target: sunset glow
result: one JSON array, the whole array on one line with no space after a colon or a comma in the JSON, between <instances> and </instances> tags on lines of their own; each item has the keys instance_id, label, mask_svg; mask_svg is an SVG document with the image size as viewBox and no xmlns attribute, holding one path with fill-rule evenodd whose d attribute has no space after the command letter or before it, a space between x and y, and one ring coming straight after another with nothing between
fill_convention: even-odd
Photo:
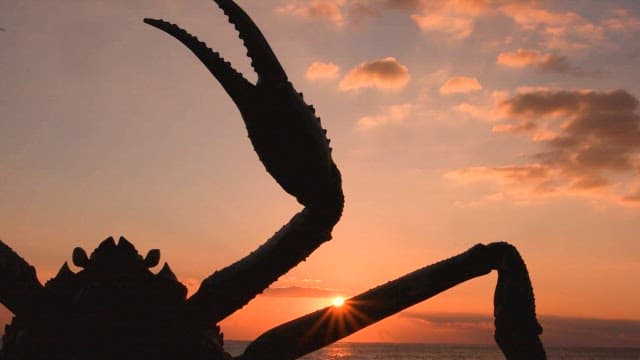
<instances>
[{"instance_id":1,"label":"sunset glow","mask_svg":"<svg viewBox=\"0 0 640 360\"><path fill-rule=\"evenodd\" d=\"M529 270L546 345L640 346L640 159L640 0L595 1L347 0L237 0L264 33L293 85L315 109L331 141L332 155L343 177L344 213L326 243L244 307L220 323L226 339L254 339L272 327L322 308L347 316L354 306L336 293L354 295L471 248L474 244L506 241L517 247ZM0 3L0 239L36 268L42 284L57 273L78 245L90 253L107 236L126 236L143 255L152 248L162 250L159 271L165 261L192 293L204 279L256 250L304 208L268 174L255 152L235 103L198 59L180 44L141 21L148 16L182 24L254 83L257 77L233 26L211 1L49 1L23 0ZM351 336L348 341L493 343L493 294L498 276L494 272L456 287ZM0 330L12 314L0 306Z\"/></svg>"},{"instance_id":2,"label":"sunset glow","mask_svg":"<svg viewBox=\"0 0 640 360\"><path fill-rule=\"evenodd\" d=\"M339 297L334 297L331 302L334 307L339 307L343 306L345 302L345 298L338 296Z\"/></svg>"}]
</instances>

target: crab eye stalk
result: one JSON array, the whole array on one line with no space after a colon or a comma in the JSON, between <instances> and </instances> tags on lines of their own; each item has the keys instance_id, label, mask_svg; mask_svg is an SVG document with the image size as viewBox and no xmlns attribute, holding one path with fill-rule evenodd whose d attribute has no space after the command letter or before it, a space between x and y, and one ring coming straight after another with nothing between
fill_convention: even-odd
<instances>
[{"instance_id":1,"label":"crab eye stalk","mask_svg":"<svg viewBox=\"0 0 640 360\"><path fill-rule=\"evenodd\" d=\"M72 260L74 265L78 267L82 268L86 267L89 261L89 259L85 251L85 250L80 247L76 247L73 251L72 256Z\"/></svg>"}]
</instances>

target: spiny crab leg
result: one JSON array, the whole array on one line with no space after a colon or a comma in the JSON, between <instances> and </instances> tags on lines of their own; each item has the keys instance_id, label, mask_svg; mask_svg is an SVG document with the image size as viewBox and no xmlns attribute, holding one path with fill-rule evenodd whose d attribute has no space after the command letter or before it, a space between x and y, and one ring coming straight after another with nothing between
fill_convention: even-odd
<instances>
[{"instance_id":1,"label":"spiny crab leg","mask_svg":"<svg viewBox=\"0 0 640 360\"><path fill-rule=\"evenodd\" d=\"M525 264L515 248L507 243L493 243L488 245L479 244L461 254L426 267L346 300L340 308L328 307L281 325L265 333L252 342L238 359L245 360L286 360L295 359L339 340L361 329L470 279L487 274L492 270L498 270L498 281L494 296L495 338L507 359L546 359L545 352L538 335L543 331L536 318L533 291Z\"/></svg>"},{"instance_id":2,"label":"spiny crab leg","mask_svg":"<svg viewBox=\"0 0 640 360\"><path fill-rule=\"evenodd\" d=\"M251 143L266 169L285 191L294 196L305 208L261 247L245 258L215 273L203 281L198 291L188 300L187 311L189 316L205 325L219 321L243 306L278 278L307 257L324 242L331 238L331 230L341 216L344 201L340 173L332 159L328 140L312 106L305 103L301 94L296 92L266 40L256 25L242 9L231 0L214 0L234 26L248 51L252 66L258 76L257 84L252 84L248 81L217 53L208 48L205 44L184 30L163 20L145 19L146 23L162 30L180 41L196 55L217 79L238 107L246 126Z\"/></svg>"}]
</instances>

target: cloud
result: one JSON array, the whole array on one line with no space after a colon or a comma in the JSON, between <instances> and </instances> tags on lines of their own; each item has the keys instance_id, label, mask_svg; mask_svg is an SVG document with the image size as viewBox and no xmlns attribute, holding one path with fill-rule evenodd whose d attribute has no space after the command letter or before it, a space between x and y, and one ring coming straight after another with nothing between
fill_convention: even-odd
<instances>
[{"instance_id":1,"label":"cloud","mask_svg":"<svg viewBox=\"0 0 640 360\"><path fill-rule=\"evenodd\" d=\"M322 19L330 22L337 26L343 26L345 19L341 5L345 2L340 0L314 0L306 3L297 2L276 8L276 12L284 14L288 14L300 17L306 19Z\"/></svg>"},{"instance_id":2,"label":"cloud","mask_svg":"<svg viewBox=\"0 0 640 360\"><path fill-rule=\"evenodd\" d=\"M440 88L440 93L445 95L457 93L467 93L480 90L482 89L482 87L478 80L474 77L457 76L448 79Z\"/></svg>"},{"instance_id":3,"label":"cloud","mask_svg":"<svg viewBox=\"0 0 640 360\"><path fill-rule=\"evenodd\" d=\"M421 1L419 0L386 0L382 2L385 4L383 5L387 8L394 9L400 9L413 10L417 9L421 5Z\"/></svg>"},{"instance_id":4,"label":"cloud","mask_svg":"<svg viewBox=\"0 0 640 360\"><path fill-rule=\"evenodd\" d=\"M506 3L499 9L506 15L512 18L517 24L526 29L532 30L540 26L544 26L556 28L578 22L582 20L581 16L574 12L556 12L542 8L539 3L529 2L521 2L514 1Z\"/></svg>"},{"instance_id":5,"label":"cloud","mask_svg":"<svg viewBox=\"0 0 640 360\"><path fill-rule=\"evenodd\" d=\"M475 18L490 9L489 0L449 0L433 2L418 0L295 0L290 3L276 8L276 12L309 20L321 19L329 22L339 27L349 23L356 23L363 18L375 18L380 17L383 11L396 10L410 12L412 21L424 32L432 32L443 33L457 39L463 39L469 36L473 31Z\"/></svg>"},{"instance_id":6,"label":"cloud","mask_svg":"<svg viewBox=\"0 0 640 360\"><path fill-rule=\"evenodd\" d=\"M270 297L307 298L330 298L338 296L343 296L345 294L338 291L326 289L316 288L311 288L295 286L289 287L281 287L269 288L265 290L261 295Z\"/></svg>"},{"instance_id":7,"label":"cloud","mask_svg":"<svg viewBox=\"0 0 640 360\"><path fill-rule=\"evenodd\" d=\"M558 12L543 8L536 2L522 2L512 1L500 6L499 9L503 14L510 18L525 31L538 33L543 39L542 45L549 48L556 49L579 49L589 47L601 43L604 39L604 26L594 23L574 12Z\"/></svg>"},{"instance_id":8,"label":"cloud","mask_svg":"<svg viewBox=\"0 0 640 360\"><path fill-rule=\"evenodd\" d=\"M544 71L552 71L563 72L569 69L569 66L565 57L552 54L545 54L535 50L523 49L519 49L514 52L503 52L498 55L497 63L504 66L519 68L530 66L535 66Z\"/></svg>"},{"instance_id":9,"label":"cloud","mask_svg":"<svg viewBox=\"0 0 640 360\"><path fill-rule=\"evenodd\" d=\"M606 18L603 22L604 27L609 31L613 32L622 33L629 33L634 32L640 30L640 20L632 15L631 15L629 11L625 9L617 9L612 11L610 17Z\"/></svg>"},{"instance_id":10,"label":"cloud","mask_svg":"<svg viewBox=\"0 0 640 360\"><path fill-rule=\"evenodd\" d=\"M356 129L359 130L364 131L383 126L394 124L402 124L414 108L413 104L406 103L404 104L390 106L383 109L382 113L378 115L361 117L356 124Z\"/></svg>"},{"instance_id":11,"label":"cloud","mask_svg":"<svg viewBox=\"0 0 640 360\"><path fill-rule=\"evenodd\" d=\"M640 183L634 186L630 187L631 190L626 194L622 197L621 201L624 203L635 204L640 204Z\"/></svg>"},{"instance_id":12,"label":"cloud","mask_svg":"<svg viewBox=\"0 0 640 360\"><path fill-rule=\"evenodd\" d=\"M557 172L552 167L536 163L523 165L501 166L492 167L488 166L479 166L466 168L448 172L445 175L446 178L460 184L468 184L483 181L495 183L502 187L504 193L495 193L483 197L484 201L495 200L501 200L505 199L505 193L519 202L526 201L526 199L532 196L549 196L554 195L558 190L556 185L560 183ZM474 205L480 205L479 201L472 201L470 204L458 201L457 205L465 206Z\"/></svg>"},{"instance_id":13,"label":"cloud","mask_svg":"<svg viewBox=\"0 0 640 360\"><path fill-rule=\"evenodd\" d=\"M464 183L482 180L488 180L499 184L510 194L522 197L534 195L563 195L568 194L608 198L621 203L640 205L636 184L628 178L637 178L640 173L640 116L636 111L639 103L636 98L624 90L601 92L589 90L532 90L499 101L495 109L498 116L493 132L512 133L526 136L541 146L541 151L528 156L529 163L519 165L495 167L472 167L451 172L445 175Z\"/></svg>"},{"instance_id":14,"label":"cloud","mask_svg":"<svg viewBox=\"0 0 640 360\"><path fill-rule=\"evenodd\" d=\"M537 50L525 49L519 49L513 52L503 52L498 55L497 60L497 64L513 68L535 67L542 72L550 72L565 73L578 76L581 75L585 75L588 73L581 69L570 65L566 57L550 53L543 53Z\"/></svg>"},{"instance_id":15,"label":"cloud","mask_svg":"<svg viewBox=\"0 0 640 360\"><path fill-rule=\"evenodd\" d=\"M514 52L504 52L499 54L497 60L498 64L510 67L524 67L534 65L540 62L541 58L541 53L535 50L519 49Z\"/></svg>"},{"instance_id":16,"label":"cloud","mask_svg":"<svg viewBox=\"0 0 640 360\"><path fill-rule=\"evenodd\" d=\"M550 346L603 347L636 347L640 340L640 321L636 320L603 319L587 318L579 318L539 315L538 319L543 328L542 340L545 345ZM454 332L460 338L464 338L470 343L492 343L493 323L494 319L492 315L476 314L436 313L427 313L406 311L398 315L404 319L422 322L433 336Z\"/></svg>"},{"instance_id":17,"label":"cloud","mask_svg":"<svg viewBox=\"0 0 640 360\"><path fill-rule=\"evenodd\" d=\"M424 32L439 32L447 34L456 39L463 39L469 36L473 30L473 21L469 18L444 14L433 13L435 14L427 14L423 15L415 14L410 17L418 27Z\"/></svg>"},{"instance_id":18,"label":"cloud","mask_svg":"<svg viewBox=\"0 0 640 360\"><path fill-rule=\"evenodd\" d=\"M407 67L401 64L393 57L386 58L372 61L359 64L348 72L340 82L338 87L343 91L353 91L362 88L372 87L384 90L398 90L403 88L410 80L410 76Z\"/></svg>"},{"instance_id":19,"label":"cloud","mask_svg":"<svg viewBox=\"0 0 640 360\"><path fill-rule=\"evenodd\" d=\"M427 313L406 311L400 315L406 318L421 320L436 326L445 327L457 327L461 328L463 327L467 328L471 327L485 330L486 329L493 329L494 325L493 322L494 320L492 316L483 314L450 313Z\"/></svg>"},{"instance_id":20,"label":"cloud","mask_svg":"<svg viewBox=\"0 0 640 360\"><path fill-rule=\"evenodd\" d=\"M411 19L419 28L422 32L429 33L437 33L444 34L454 39L461 40L465 39L474 31L475 19L490 10L489 2L484 0L448 0L446 1L422 2L414 10L419 12L411 15Z\"/></svg>"},{"instance_id":21,"label":"cloud","mask_svg":"<svg viewBox=\"0 0 640 360\"><path fill-rule=\"evenodd\" d=\"M340 28L349 23L357 23L363 18L379 18L384 11L403 11L408 13L411 20L423 33L444 35L449 39L464 40L474 32L479 18L490 15L496 19L501 16L511 19L522 32L526 39L532 39L531 34L536 34L535 39L540 45L550 49L572 50L588 48L605 43L608 34L631 34L640 30L640 21L629 10L617 8L599 14L600 20L592 20L576 11L559 11L545 5L553 2L502 0L498 1L486 0L442 0L436 1L414 0L291 0L289 4L277 7L276 12L310 20L322 19Z\"/></svg>"},{"instance_id":22,"label":"cloud","mask_svg":"<svg viewBox=\"0 0 640 360\"><path fill-rule=\"evenodd\" d=\"M310 64L306 71L305 76L308 80L315 81L315 80L334 79L339 75L340 67L334 63L328 62L321 62L317 61Z\"/></svg>"},{"instance_id":23,"label":"cloud","mask_svg":"<svg viewBox=\"0 0 640 360\"><path fill-rule=\"evenodd\" d=\"M481 106L480 106L466 102L463 102L453 107L455 108L452 108L456 111L467 114L474 118L484 119L488 118L490 114L489 110Z\"/></svg>"},{"instance_id":24,"label":"cloud","mask_svg":"<svg viewBox=\"0 0 640 360\"><path fill-rule=\"evenodd\" d=\"M339 28L348 23L353 23L357 22L362 18L375 18L380 16L382 11L389 9L394 10L413 10L421 7L421 0L294 0L293 2L276 8L276 12L283 14L291 15L308 20L322 19L335 25Z\"/></svg>"}]
</instances>

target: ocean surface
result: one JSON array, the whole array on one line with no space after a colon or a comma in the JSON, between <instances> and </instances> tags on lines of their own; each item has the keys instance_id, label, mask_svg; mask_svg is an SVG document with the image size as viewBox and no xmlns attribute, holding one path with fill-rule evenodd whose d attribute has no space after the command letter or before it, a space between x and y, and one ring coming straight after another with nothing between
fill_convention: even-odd
<instances>
[{"instance_id":1,"label":"ocean surface","mask_svg":"<svg viewBox=\"0 0 640 360\"><path fill-rule=\"evenodd\" d=\"M405 344L359 343L339 342L301 358L305 360L422 360L430 359L447 360L469 360L473 359L490 360L503 360L504 357L496 345L444 345L422 344ZM621 348L583 348L561 347L546 347L548 359L577 360L640 360L640 348L629 349ZM225 349L233 355L240 355L249 342L238 341L225 341Z\"/></svg>"}]
</instances>

